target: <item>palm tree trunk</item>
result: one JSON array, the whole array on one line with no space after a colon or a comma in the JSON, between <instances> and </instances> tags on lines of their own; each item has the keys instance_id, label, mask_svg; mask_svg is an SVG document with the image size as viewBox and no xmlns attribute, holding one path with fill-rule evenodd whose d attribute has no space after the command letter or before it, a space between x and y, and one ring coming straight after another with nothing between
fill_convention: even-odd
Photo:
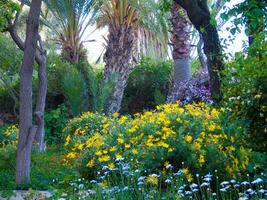
<instances>
[{"instance_id":1,"label":"palm tree trunk","mask_svg":"<svg viewBox=\"0 0 267 200\"><path fill-rule=\"evenodd\" d=\"M188 80L191 78L191 74L190 55L191 50L189 40L190 42L190 25L189 21L185 18L185 13L179 5L175 2L173 2L172 7L172 11L171 9L172 15L171 20L173 32L171 41L173 45L173 49L172 53L175 66L174 67L174 75L175 73L174 80L174 84L178 84L182 81Z\"/></svg>"},{"instance_id":2,"label":"palm tree trunk","mask_svg":"<svg viewBox=\"0 0 267 200\"><path fill-rule=\"evenodd\" d=\"M124 24L118 27L110 25L106 51L104 56L104 60L106 64L104 71L104 83L108 83L109 80L111 80L114 74L116 78L114 88L112 92L111 97L106 110L106 113L110 113L119 112L124 92L129 75L130 70L129 67L129 63L131 59L133 46L134 42L134 31L133 27L126 27Z\"/></svg>"},{"instance_id":3,"label":"palm tree trunk","mask_svg":"<svg viewBox=\"0 0 267 200\"><path fill-rule=\"evenodd\" d=\"M190 58L190 54L191 50L189 40L190 42L190 26L191 26L189 22L186 18L185 13L181 7L175 2L173 2L171 11L172 37L171 41L173 46L172 57L173 55L174 65L174 69L173 88L171 93L168 99L175 99L179 97L173 97L174 93L175 95L178 88L178 86L181 82L186 81L190 79L192 75L191 69Z\"/></svg>"}]
</instances>

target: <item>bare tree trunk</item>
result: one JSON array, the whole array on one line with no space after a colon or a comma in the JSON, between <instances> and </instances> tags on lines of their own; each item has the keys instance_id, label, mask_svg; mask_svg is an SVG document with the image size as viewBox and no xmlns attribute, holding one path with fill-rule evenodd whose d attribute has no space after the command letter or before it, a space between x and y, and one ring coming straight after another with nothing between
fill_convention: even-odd
<instances>
[{"instance_id":1,"label":"bare tree trunk","mask_svg":"<svg viewBox=\"0 0 267 200\"><path fill-rule=\"evenodd\" d=\"M16 183L19 185L24 184L28 184L30 180L30 174L31 152L32 144L37 130L37 126L32 126L32 76L38 36L39 19L40 15L42 0L34 0L31 4L29 13L28 15L26 33L26 39L24 49L24 54L23 61L20 72L20 98L19 135L17 154L16 165Z\"/></svg>"},{"instance_id":2,"label":"bare tree trunk","mask_svg":"<svg viewBox=\"0 0 267 200\"><path fill-rule=\"evenodd\" d=\"M211 15L208 8L207 4L207 0L174 0L187 11L188 16L190 20L198 31L202 34L204 42L204 51L207 57L207 64L210 78L210 82L212 99L216 102L220 101L222 99L221 84L221 72L223 68L223 64L221 48L218 34L217 30L215 26L211 21Z\"/></svg>"},{"instance_id":3,"label":"bare tree trunk","mask_svg":"<svg viewBox=\"0 0 267 200\"><path fill-rule=\"evenodd\" d=\"M40 152L44 152L45 148L44 137L45 134L44 129L44 114L45 102L47 90L46 66L47 54L43 46L40 35L39 37L38 35L39 45L36 50L35 56L35 60L39 66L38 74L39 78L39 84L37 100L35 114L36 121L38 126L37 131L37 133L35 139L36 140L38 144L38 149L36 149ZM25 44L22 40L18 35L16 29L16 23L18 20L20 13L18 12L14 21L9 20L9 25L6 30L9 32L13 40L19 48L23 51L25 51ZM21 1L21 7L23 7L25 1Z\"/></svg>"},{"instance_id":4,"label":"bare tree trunk","mask_svg":"<svg viewBox=\"0 0 267 200\"><path fill-rule=\"evenodd\" d=\"M197 50L198 56L202 69L206 69L207 68L207 64L206 57L203 51L203 47L204 43L202 35L200 33L199 38L199 40L197 46Z\"/></svg>"},{"instance_id":5,"label":"bare tree trunk","mask_svg":"<svg viewBox=\"0 0 267 200\"><path fill-rule=\"evenodd\" d=\"M44 55L42 57L42 62L39 63L39 67L38 74L39 80L38 93L36 107L35 113L36 119L36 123L38 127L36 135L36 140L38 144L37 152L41 153L45 152L46 145L45 144L45 139L44 120L45 105L47 89L46 61L46 54L44 51Z\"/></svg>"}]
</instances>

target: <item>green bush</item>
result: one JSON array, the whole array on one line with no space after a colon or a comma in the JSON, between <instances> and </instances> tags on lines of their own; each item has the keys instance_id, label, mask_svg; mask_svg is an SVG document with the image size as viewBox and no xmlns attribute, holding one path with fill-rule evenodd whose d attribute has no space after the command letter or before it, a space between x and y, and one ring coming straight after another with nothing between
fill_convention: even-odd
<instances>
[{"instance_id":1,"label":"green bush","mask_svg":"<svg viewBox=\"0 0 267 200\"><path fill-rule=\"evenodd\" d=\"M267 100L267 72L266 68L267 64L267 44L262 37L259 37L248 50L247 54L238 53L232 62L228 64L225 70L224 75L223 87L224 101L223 103L228 110L232 112L233 117L244 121L250 130L250 134L248 134L247 141L250 143L254 150L261 151L265 151L267 147L266 132L267 128L266 124L267 110L266 104Z\"/></svg>"},{"instance_id":2,"label":"green bush","mask_svg":"<svg viewBox=\"0 0 267 200\"><path fill-rule=\"evenodd\" d=\"M23 54L22 53L16 46L12 40L4 34L0 33L0 50L1 48L0 55L0 99L1 111L4 112L2 111L13 113L15 112L18 106L18 99L19 77L19 71Z\"/></svg>"},{"instance_id":3,"label":"green bush","mask_svg":"<svg viewBox=\"0 0 267 200\"><path fill-rule=\"evenodd\" d=\"M121 112L124 113L132 113L141 112L144 110L153 109L156 105L164 103L166 99L168 92L170 84L171 76L173 68L171 61L155 60L147 57L143 57L140 62L133 70L129 77L125 91L122 103L122 107Z\"/></svg>"},{"instance_id":4,"label":"green bush","mask_svg":"<svg viewBox=\"0 0 267 200\"><path fill-rule=\"evenodd\" d=\"M188 104L184 108L176 104L168 104L157 107L156 112L146 112L143 114L136 114L134 118L127 116L121 116L120 118L116 112L112 117L107 117L103 115L90 113L85 113L80 117L74 118L66 128L66 134L68 134L65 145L68 150L67 157L70 163L74 162L83 176L90 178L94 178L97 172L101 170L103 166L107 166L112 169L120 159L143 172L154 173L164 173L165 166L169 163L174 167L174 171L182 169L187 171L187 177L190 182L193 179L192 174L213 172L217 169L217 175L224 178L238 176L239 172L244 172L247 168L250 156L250 150L247 149L243 139L245 130L238 121L232 121L229 125L229 119L228 115L223 109L220 111L202 104Z\"/></svg>"},{"instance_id":5,"label":"green bush","mask_svg":"<svg viewBox=\"0 0 267 200\"><path fill-rule=\"evenodd\" d=\"M57 109L45 113L45 141L49 144L58 144L63 143L65 138L63 136L63 130L65 127L68 121L69 115L67 109L64 105L60 105Z\"/></svg>"}]
</instances>

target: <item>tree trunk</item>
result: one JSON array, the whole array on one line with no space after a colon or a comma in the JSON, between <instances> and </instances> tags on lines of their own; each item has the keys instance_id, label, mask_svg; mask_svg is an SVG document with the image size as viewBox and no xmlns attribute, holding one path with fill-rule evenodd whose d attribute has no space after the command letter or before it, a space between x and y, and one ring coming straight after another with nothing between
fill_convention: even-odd
<instances>
[{"instance_id":1,"label":"tree trunk","mask_svg":"<svg viewBox=\"0 0 267 200\"><path fill-rule=\"evenodd\" d=\"M44 120L45 105L47 89L46 61L46 52L42 57L42 62L39 63L39 67L38 74L39 80L38 93L36 106L35 115L36 123L38 127L36 135L36 140L38 144L37 152L41 153L45 152L46 145L45 144L45 139Z\"/></svg>"},{"instance_id":2,"label":"tree trunk","mask_svg":"<svg viewBox=\"0 0 267 200\"><path fill-rule=\"evenodd\" d=\"M192 75L191 69L190 58L191 47L190 46L190 26L191 26L189 22L186 18L186 14L184 10L175 2L173 2L171 12L172 35L171 42L173 47L172 54L174 62L174 68L173 87L171 93L168 97L168 99L176 99L179 97L175 97L176 91L178 87L181 82L186 81L190 79Z\"/></svg>"},{"instance_id":3,"label":"tree trunk","mask_svg":"<svg viewBox=\"0 0 267 200\"><path fill-rule=\"evenodd\" d=\"M26 39L24 49L24 54L23 61L20 72L20 99L19 134L17 154L16 165L16 183L19 185L28 184L30 180L30 172L31 150L32 144L38 127L32 125L32 75L38 36L38 30L40 13L42 0L34 0L31 4L27 22L26 35Z\"/></svg>"},{"instance_id":4,"label":"tree trunk","mask_svg":"<svg viewBox=\"0 0 267 200\"><path fill-rule=\"evenodd\" d=\"M188 80L191 78L190 51L191 53L190 42L190 24L186 18L186 14L182 8L175 2L173 2L172 7L172 15L171 19L172 29L172 37L171 41L173 46L173 50L172 52L174 63L174 84L178 85L180 82Z\"/></svg>"},{"instance_id":5,"label":"tree trunk","mask_svg":"<svg viewBox=\"0 0 267 200\"><path fill-rule=\"evenodd\" d=\"M127 27L124 25L118 26L120 27L110 25L109 29L108 42L104 58L105 63L106 63L104 71L104 83L108 83L112 78L113 74L116 76L115 85L109 101L107 106L106 113L111 114L109 113L119 112L124 92L129 75L130 72L129 63L131 59L134 40L134 31L133 27Z\"/></svg>"},{"instance_id":6,"label":"tree trunk","mask_svg":"<svg viewBox=\"0 0 267 200\"><path fill-rule=\"evenodd\" d=\"M203 52L203 43L204 45L203 39L201 33L199 36L199 40L197 46L197 50L198 56L201 66L202 69L206 69L207 67L207 63L205 54Z\"/></svg>"},{"instance_id":7,"label":"tree trunk","mask_svg":"<svg viewBox=\"0 0 267 200\"><path fill-rule=\"evenodd\" d=\"M210 83L212 99L216 102L220 101L222 97L221 88L221 72L223 68L222 56L220 43L218 33L216 27L212 22L210 13L207 4L207 0L174 0L187 11L188 16L190 20L198 31L199 31L203 38L204 44L204 51L207 57L207 63L210 79Z\"/></svg>"}]
</instances>

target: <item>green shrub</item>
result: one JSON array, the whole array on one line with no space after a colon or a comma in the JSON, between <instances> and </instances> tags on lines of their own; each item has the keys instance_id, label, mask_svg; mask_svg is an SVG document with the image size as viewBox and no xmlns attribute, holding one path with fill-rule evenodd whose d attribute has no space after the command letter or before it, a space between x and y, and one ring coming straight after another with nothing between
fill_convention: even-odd
<instances>
[{"instance_id":1,"label":"green shrub","mask_svg":"<svg viewBox=\"0 0 267 200\"><path fill-rule=\"evenodd\" d=\"M156 105L164 103L166 99L168 92L170 84L171 76L173 68L171 61L154 60L147 57L143 57L140 62L133 70L128 79L127 86L125 90L123 99L121 113L132 113L141 112L144 110L153 109Z\"/></svg>"},{"instance_id":2,"label":"green shrub","mask_svg":"<svg viewBox=\"0 0 267 200\"><path fill-rule=\"evenodd\" d=\"M217 171L218 176L223 177L234 177L246 170L249 162L250 152L246 147L243 138L246 130L236 121L229 122L229 118L223 109L220 111L202 104L187 105L183 108L176 104L167 104L158 107L156 112L146 112L143 114L136 114L134 118L127 116L123 116L119 117L117 113L113 114L113 117L107 117L103 115L90 113L85 113L80 117L74 118L66 128L67 137L65 144L69 152L67 156L70 163L74 162L83 176L92 178L96 176L97 171L101 171L102 166L106 166L113 168L118 160L123 159L127 163L144 172L153 173L163 172L168 163L174 167L174 170L182 169L187 171L187 177L189 181L193 181L192 173L205 173Z\"/></svg>"},{"instance_id":3,"label":"green shrub","mask_svg":"<svg viewBox=\"0 0 267 200\"><path fill-rule=\"evenodd\" d=\"M60 105L57 109L45 113L45 139L48 144L58 144L63 143L65 138L63 136L63 130L65 127L68 121L69 115L67 111L67 109L64 105Z\"/></svg>"},{"instance_id":4,"label":"green shrub","mask_svg":"<svg viewBox=\"0 0 267 200\"><path fill-rule=\"evenodd\" d=\"M266 125L267 109L266 105L267 99L267 72L266 68L267 64L267 43L260 36L253 44L248 51L246 55L240 53L236 54L235 58L226 68L224 73L225 75L223 83L224 104L227 109L231 111L233 117L244 121L250 130L250 134L247 135L247 140L255 150L264 152L267 147L266 132L267 128Z\"/></svg>"}]
</instances>

